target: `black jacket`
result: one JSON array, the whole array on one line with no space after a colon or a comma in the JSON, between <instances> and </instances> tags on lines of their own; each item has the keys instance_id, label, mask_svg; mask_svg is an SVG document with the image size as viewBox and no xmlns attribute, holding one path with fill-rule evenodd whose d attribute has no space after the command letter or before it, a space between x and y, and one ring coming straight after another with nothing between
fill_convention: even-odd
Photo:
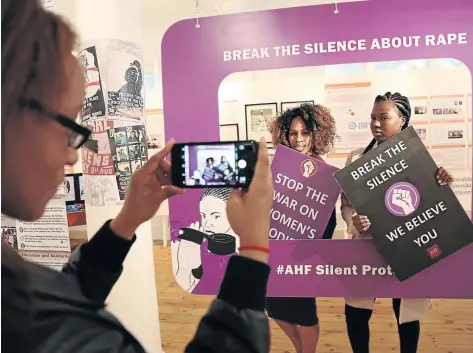
<instances>
[{"instance_id":1,"label":"black jacket","mask_svg":"<svg viewBox=\"0 0 473 353\"><path fill-rule=\"evenodd\" d=\"M61 273L39 266L34 266L33 295L35 313L33 321L35 352L41 353L145 353L140 344L113 315L106 311L105 300L122 272L122 264L135 239L128 241L117 236L112 232L108 221L90 241L81 246L73 254ZM217 298L199 324L195 336L188 345L185 352L190 353L269 353L269 330L268 321L264 311L264 303L267 282L270 270L268 265L235 255L230 260Z\"/></svg>"}]
</instances>

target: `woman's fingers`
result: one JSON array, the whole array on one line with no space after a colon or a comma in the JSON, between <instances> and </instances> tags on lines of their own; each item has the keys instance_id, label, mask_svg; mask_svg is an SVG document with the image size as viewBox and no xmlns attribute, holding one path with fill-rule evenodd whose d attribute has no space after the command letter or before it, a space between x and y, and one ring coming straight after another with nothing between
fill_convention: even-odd
<instances>
[{"instance_id":1,"label":"woman's fingers","mask_svg":"<svg viewBox=\"0 0 473 353\"><path fill-rule=\"evenodd\" d=\"M441 167L438 170L437 174L437 178L440 185L445 185L450 184L454 181L453 177L445 168Z\"/></svg>"},{"instance_id":2,"label":"woman's fingers","mask_svg":"<svg viewBox=\"0 0 473 353\"><path fill-rule=\"evenodd\" d=\"M367 216L360 215L356 214L354 214L352 218L353 218L353 223L357 230L360 231L367 231L369 228L371 224L371 223Z\"/></svg>"}]
</instances>

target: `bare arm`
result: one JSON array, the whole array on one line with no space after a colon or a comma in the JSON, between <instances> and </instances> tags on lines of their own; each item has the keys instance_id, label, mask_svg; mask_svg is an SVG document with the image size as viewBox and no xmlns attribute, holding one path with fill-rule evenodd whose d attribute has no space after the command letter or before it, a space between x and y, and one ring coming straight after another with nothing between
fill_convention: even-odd
<instances>
[{"instance_id":1,"label":"bare arm","mask_svg":"<svg viewBox=\"0 0 473 353\"><path fill-rule=\"evenodd\" d=\"M353 225L352 216L354 211L355 211L352 205L346 196L344 192L342 192L341 197L341 208L340 206L342 217L346 224L347 225L346 230L348 234L348 237L352 239L358 237L360 234ZM349 165L352 161L353 157L353 151L349 155L345 164L345 166Z\"/></svg>"}]
</instances>

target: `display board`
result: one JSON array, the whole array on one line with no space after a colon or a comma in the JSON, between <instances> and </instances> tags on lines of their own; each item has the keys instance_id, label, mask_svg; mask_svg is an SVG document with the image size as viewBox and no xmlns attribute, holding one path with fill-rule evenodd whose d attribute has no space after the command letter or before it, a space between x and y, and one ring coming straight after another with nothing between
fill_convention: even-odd
<instances>
[{"instance_id":1,"label":"display board","mask_svg":"<svg viewBox=\"0 0 473 353\"><path fill-rule=\"evenodd\" d=\"M374 245L392 269L398 279L404 281L448 257L473 242L473 225L450 187L446 185L439 185L437 174L438 168L413 126L408 128L360 157L338 172L334 176L355 210L370 219L371 225L368 231L372 236Z\"/></svg>"},{"instance_id":2,"label":"display board","mask_svg":"<svg viewBox=\"0 0 473 353\"><path fill-rule=\"evenodd\" d=\"M237 72L315 67L318 75L308 76L296 83L289 74L273 81L276 88L288 87L299 95L275 98L271 90L261 88L252 100L242 101L242 107L262 104L312 100L333 110L339 131L336 146L327 157L327 162L339 168L344 166L348 153L359 146L364 147L370 142L369 126L370 114L375 95L399 91L414 101L413 123L431 151L441 151L435 158L438 164L444 164L456 177L465 177L463 190L470 193L461 204L471 213L471 144L465 137L471 130L471 124L454 103L471 95L473 60L473 24L473 3L468 0L453 0L447 4L432 0L399 0L387 16L384 2L376 1L345 4L343 12L333 16L333 6L310 6L205 18L199 30L194 30L192 20L181 21L170 28L163 39L162 50L164 105L166 109L165 134L182 141L205 141L218 139L220 123L234 123L238 119L220 118L218 114L218 90L225 78ZM397 279L370 240L338 240L271 240L271 265L273 269L268 286L268 296L400 297L423 298L428 297L473 298L473 284L466 273L457 269L473 267L473 249L470 245L402 283ZM179 240L179 229L202 223L201 215L210 212L220 212L223 216L219 222L206 223L204 231L211 231L211 225L219 231L232 232L225 215L226 194L212 196L206 190L192 190L183 197L170 199L170 217L173 241L173 269L177 269L177 263L186 264L194 282L209 282L205 289L187 290L200 294L216 294L223 275L227 257L209 253L205 239L200 245ZM433 72L429 71L429 60L454 56L464 64L461 77L445 74L438 89L433 84ZM349 65L339 70L325 70L323 66L365 62L365 73L357 67L348 77L339 76ZM464 165L448 166L454 154L462 155L465 151ZM177 260L177 249L189 249L183 258ZM247 114L243 124L251 126L247 109L238 114ZM294 268L304 268L303 275L292 275ZM384 18L383 26L376 25L372 18ZM292 30L281 32L280 22ZM182 106L181 96L186 96L188 105ZM410 70L426 70L414 76ZM453 22L444 22L445 17L456 18ZM415 82L409 81L408 76L417 77ZM451 129L445 132L445 120ZM300 26L300 22L311 23L307 26ZM227 29L224 33L219 30L223 25ZM182 79L176 78L175 72L179 72ZM344 224L338 214L338 224ZM375 83L378 73L382 79ZM241 130L246 128L237 121Z\"/></svg>"},{"instance_id":3,"label":"display board","mask_svg":"<svg viewBox=\"0 0 473 353\"><path fill-rule=\"evenodd\" d=\"M2 240L17 249L22 257L27 260L58 270L68 261L71 252L64 189L62 184L53 199L49 201L42 217L35 221L30 222L24 221L14 220L2 215Z\"/></svg>"}]
</instances>

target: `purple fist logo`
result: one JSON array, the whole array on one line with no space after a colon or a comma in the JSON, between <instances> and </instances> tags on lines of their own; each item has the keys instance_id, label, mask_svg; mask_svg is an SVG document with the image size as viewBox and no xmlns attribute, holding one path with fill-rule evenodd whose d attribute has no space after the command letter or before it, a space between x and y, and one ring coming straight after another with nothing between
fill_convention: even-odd
<instances>
[{"instance_id":1,"label":"purple fist logo","mask_svg":"<svg viewBox=\"0 0 473 353\"><path fill-rule=\"evenodd\" d=\"M399 216L406 216L411 214L418 208L420 201L420 196L418 190L412 184L405 182L400 182L392 185L387 191L385 197L385 204L389 212L394 215Z\"/></svg>"},{"instance_id":2,"label":"purple fist logo","mask_svg":"<svg viewBox=\"0 0 473 353\"><path fill-rule=\"evenodd\" d=\"M304 160L301 165L300 170L303 176L307 178L311 177L314 175L315 175L317 169L317 165L313 160L307 159L308 160Z\"/></svg>"}]
</instances>

